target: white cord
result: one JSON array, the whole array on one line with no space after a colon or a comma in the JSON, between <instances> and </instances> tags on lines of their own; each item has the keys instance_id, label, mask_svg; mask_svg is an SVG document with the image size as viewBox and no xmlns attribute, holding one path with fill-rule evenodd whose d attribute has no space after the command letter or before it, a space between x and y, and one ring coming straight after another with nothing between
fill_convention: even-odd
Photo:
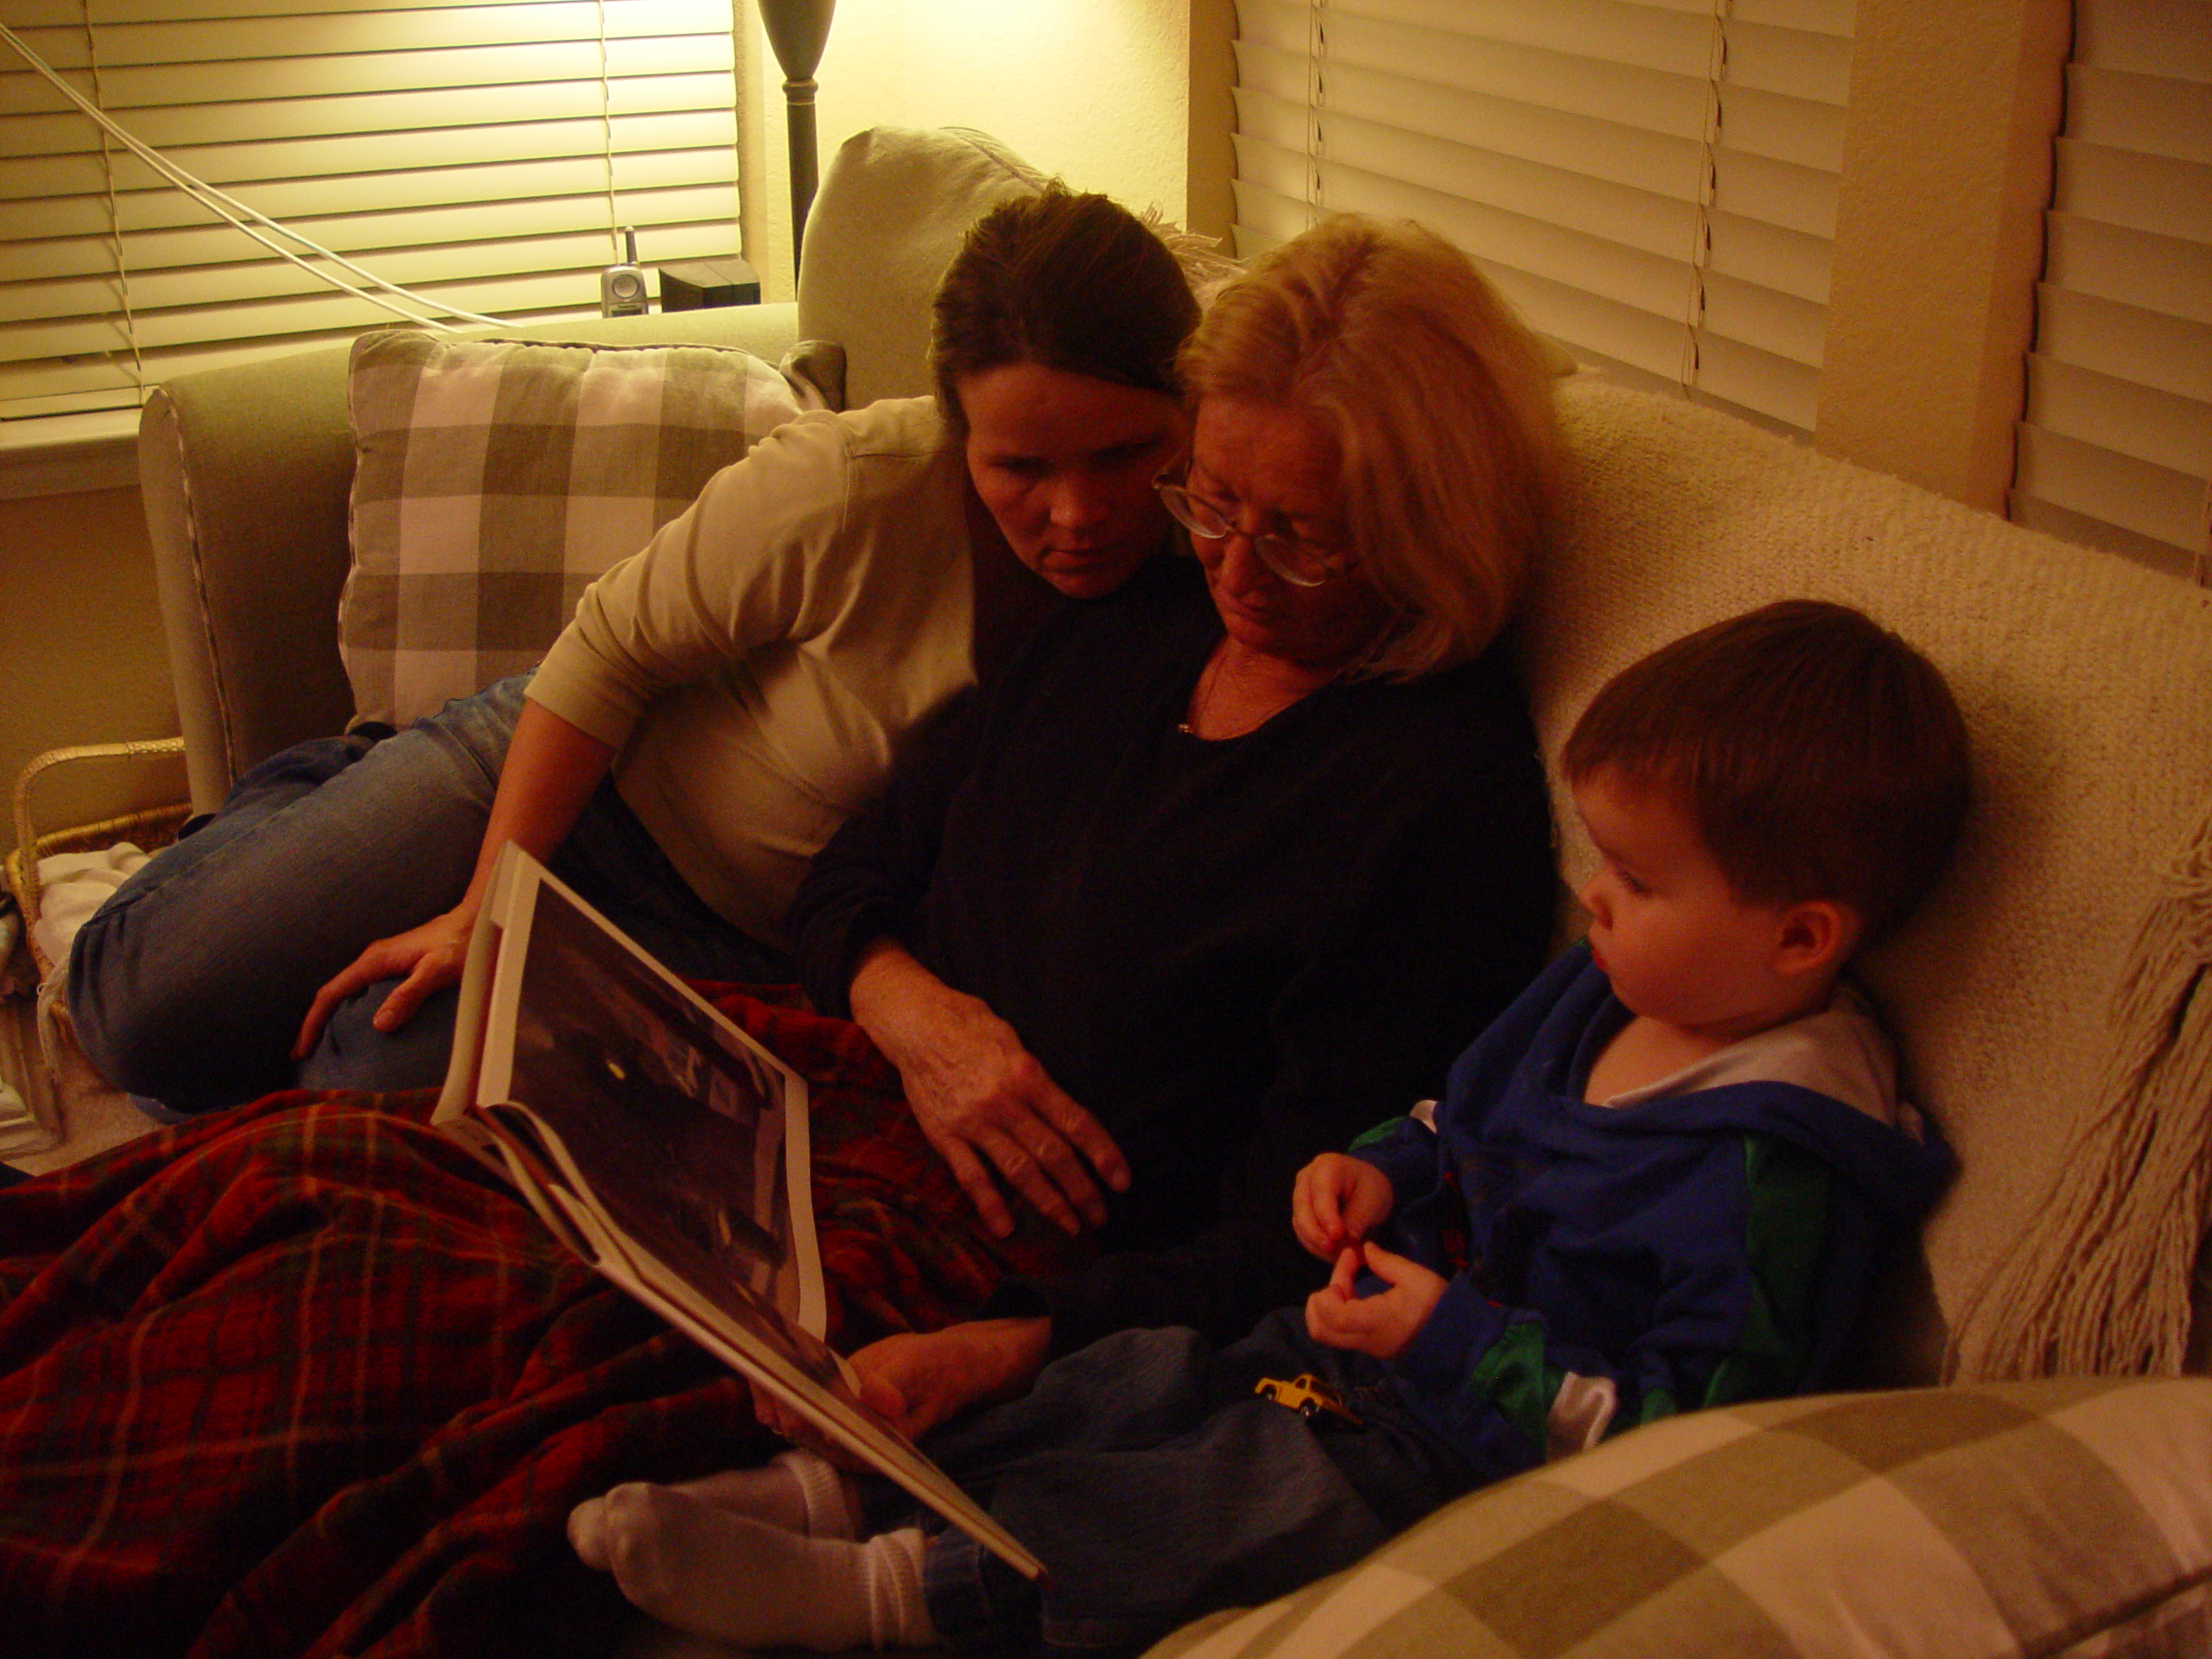
<instances>
[{"instance_id":1,"label":"white cord","mask_svg":"<svg viewBox=\"0 0 2212 1659\"><path fill-rule=\"evenodd\" d=\"M168 181L256 241L314 276L361 300L426 327L444 332L457 332L439 315L496 327L502 326L501 320L462 310L389 282L197 179L112 122L99 107L84 98L5 25L0 23L0 37L91 120ZM385 292L369 292L317 267L263 233L257 226L289 238L317 257L329 261ZM384 296L393 294L438 314L425 315Z\"/></svg>"}]
</instances>

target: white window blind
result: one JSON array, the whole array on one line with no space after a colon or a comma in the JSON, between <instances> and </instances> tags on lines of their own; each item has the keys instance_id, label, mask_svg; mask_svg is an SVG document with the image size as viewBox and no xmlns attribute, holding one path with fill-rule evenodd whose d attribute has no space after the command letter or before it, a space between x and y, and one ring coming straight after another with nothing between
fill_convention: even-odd
<instances>
[{"instance_id":1,"label":"white window blind","mask_svg":"<svg viewBox=\"0 0 2212 1659\"><path fill-rule=\"evenodd\" d=\"M1237 251L1246 257L1302 230L1318 211L1351 210L1414 218L1465 248L1529 321L1586 361L1633 381L1677 388L1777 427L1809 434L1815 416L1854 0L1239 0L1236 200Z\"/></svg>"},{"instance_id":2,"label":"white window blind","mask_svg":"<svg viewBox=\"0 0 2212 1659\"><path fill-rule=\"evenodd\" d=\"M2201 0L2077 0L2063 131L2058 143L2025 419L2019 424L2013 519L2205 580L2212 458L2212 6Z\"/></svg>"},{"instance_id":3,"label":"white window blind","mask_svg":"<svg viewBox=\"0 0 2212 1659\"><path fill-rule=\"evenodd\" d=\"M731 0L492 0L458 5L407 0L0 0L0 17L123 127L207 181L394 282L465 310L520 321L596 312L599 271L616 252L613 226L637 226L641 263L728 255L736 244ZM281 260L153 175L0 46L0 416L22 416L134 405L143 385L260 351L315 343L396 319Z\"/></svg>"}]
</instances>

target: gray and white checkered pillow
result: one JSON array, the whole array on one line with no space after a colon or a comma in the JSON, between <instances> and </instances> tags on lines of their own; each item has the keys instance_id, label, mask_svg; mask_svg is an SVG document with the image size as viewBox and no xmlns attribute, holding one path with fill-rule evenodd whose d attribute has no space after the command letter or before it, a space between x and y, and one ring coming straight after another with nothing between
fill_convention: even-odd
<instances>
[{"instance_id":1,"label":"gray and white checkered pillow","mask_svg":"<svg viewBox=\"0 0 2212 1659\"><path fill-rule=\"evenodd\" d=\"M350 397L357 458L351 506L352 567L340 600L340 644L359 718L404 724L536 663L568 621L584 588L689 505L715 471L741 458L753 442L820 398L766 362L739 349L684 346L622 347L522 340L449 340L416 331L395 329L360 338L351 354Z\"/></svg>"},{"instance_id":2,"label":"gray and white checkered pillow","mask_svg":"<svg viewBox=\"0 0 2212 1659\"><path fill-rule=\"evenodd\" d=\"M1147 1659L1647 1659L1658 1656L1759 1656L1764 1659L1914 1659L2208 1654L2212 1643L2212 1380L2185 1378L2050 1381L1819 1396L1709 1410L1665 1421L1460 1500L1347 1570L1261 1608L1203 1619L1153 1649Z\"/></svg>"}]
</instances>

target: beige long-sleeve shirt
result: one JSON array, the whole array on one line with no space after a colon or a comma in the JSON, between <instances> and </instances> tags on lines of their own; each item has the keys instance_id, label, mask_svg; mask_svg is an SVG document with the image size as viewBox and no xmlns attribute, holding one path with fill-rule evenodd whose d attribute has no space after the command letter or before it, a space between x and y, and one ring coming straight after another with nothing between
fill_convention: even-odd
<instances>
[{"instance_id":1,"label":"beige long-sleeve shirt","mask_svg":"<svg viewBox=\"0 0 2212 1659\"><path fill-rule=\"evenodd\" d=\"M642 550L594 582L527 689L530 698L618 751L615 776L623 798L699 896L753 938L781 943L783 915L814 851L879 788L908 733L972 680L973 551L963 461L928 397L886 401L849 414L810 413L779 429L708 483L696 502Z\"/></svg>"}]
</instances>

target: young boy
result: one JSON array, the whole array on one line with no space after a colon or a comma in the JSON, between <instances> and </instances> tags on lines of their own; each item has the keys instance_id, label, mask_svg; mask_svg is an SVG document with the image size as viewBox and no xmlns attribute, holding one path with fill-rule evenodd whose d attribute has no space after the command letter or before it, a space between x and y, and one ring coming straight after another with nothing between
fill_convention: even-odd
<instances>
[{"instance_id":1,"label":"young boy","mask_svg":"<svg viewBox=\"0 0 2212 1659\"><path fill-rule=\"evenodd\" d=\"M1348 1564L1454 1496L1675 1411L1821 1386L1850 1335L1880 1243L1915 1225L1949 1175L1948 1151L1896 1095L1891 1047L1840 972L1857 950L1904 921L1935 880L1954 844L1969 790L1962 724L1940 676L1904 643L1844 607L1794 601L1705 629L1631 666L1600 691L1567 743L1563 768L1601 861L1580 895L1591 927L1455 1065L1432 1124L1418 1113L1302 1170L1292 1203L1295 1233L1335 1269L1327 1286L1217 1354L1191 1331L1125 1331L1050 1365L1027 1396L946 1426L925 1447L1048 1564L1047 1581L1032 1586L957 1531L904 1526L854 1543L855 1501L871 1522L899 1519L899 1494L880 1481L851 1487L810 1452L689 1490L627 1486L578 1510L570 1529L586 1560L614 1570L631 1599L685 1629L757 1643L1018 1645L1087 1652L1138 1647L1207 1610L1262 1601ZM1312 1374L1324 1396L1310 1420L1254 1390Z\"/></svg>"}]
</instances>

